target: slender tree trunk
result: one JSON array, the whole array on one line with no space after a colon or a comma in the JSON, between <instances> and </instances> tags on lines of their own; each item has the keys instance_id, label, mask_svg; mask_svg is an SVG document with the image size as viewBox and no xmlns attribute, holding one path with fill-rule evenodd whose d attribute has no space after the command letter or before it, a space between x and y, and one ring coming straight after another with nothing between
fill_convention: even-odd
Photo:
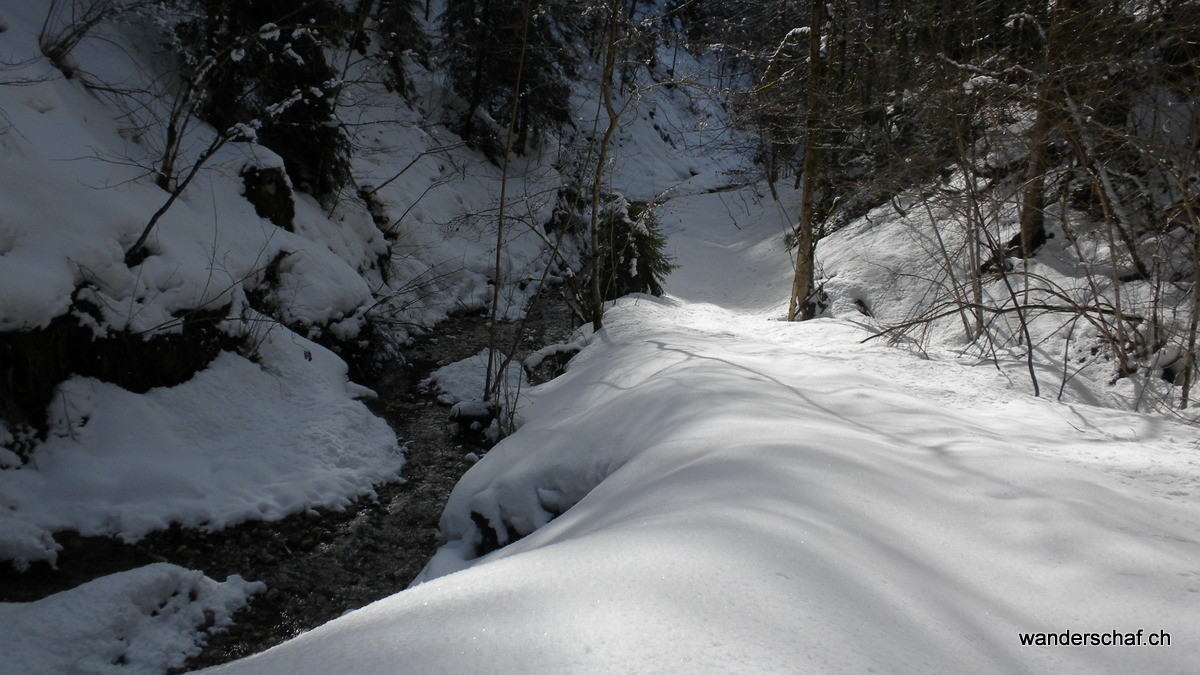
<instances>
[{"instance_id":1,"label":"slender tree trunk","mask_svg":"<svg viewBox=\"0 0 1200 675\"><path fill-rule=\"evenodd\" d=\"M602 330L603 298L601 273L602 269L600 250L600 205L602 193L603 174L611 139L615 132L619 121L619 113L612 101L612 87L616 61L617 39L617 26L623 0L610 0L603 70L600 86L600 95L606 111L608 122L600 143L592 189L591 219L590 226L592 257L592 324L595 331Z\"/></svg>"},{"instance_id":2,"label":"slender tree trunk","mask_svg":"<svg viewBox=\"0 0 1200 675\"><path fill-rule=\"evenodd\" d=\"M1045 174L1048 167L1048 149L1047 144L1050 128L1048 104L1044 94L1038 93L1036 107L1036 118L1030 134L1030 153L1019 220L1020 228L1020 256L1026 259L1030 258L1046 239L1044 227L1044 204Z\"/></svg>"},{"instance_id":3,"label":"slender tree trunk","mask_svg":"<svg viewBox=\"0 0 1200 675\"><path fill-rule=\"evenodd\" d=\"M503 382L503 372L496 368L500 361L496 355L499 338L499 304L501 299L503 254L509 165L512 148L514 131L518 114L521 87L527 47L530 18L530 0L525 0L523 14L523 31L514 86L511 112L505 140L504 155L502 161L501 190L497 218L492 300L490 309L488 358L485 376L484 402L498 400Z\"/></svg>"},{"instance_id":4,"label":"slender tree trunk","mask_svg":"<svg viewBox=\"0 0 1200 675\"><path fill-rule=\"evenodd\" d=\"M463 137L469 142L474 141L475 127L475 115L482 104L484 67L485 62L488 57L487 51L488 47L487 40L481 38L479 44L475 45L475 56L471 86L468 95L468 109L464 121ZM485 24L491 21L490 1L484 0L481 5L481 20Z\"/></svg>"},{"instance_id":5,"label":"slender tree trunk","mask_svg":"<svg viewBox=\"0 0 1200 675\"><path fill-rule=\"evenodd\" d=\"M1051 134L1056 124L1056 109L1053 100L1056 95L1058 78L1056 70L1060 67L1062 25L1070 8L1070 0L1056 0L1050 10L1049 26L1046 32L1042 63L1035 91L1035 120L1029 136L1030 151L1019 219L1020 231L1020 257L1029 259L1046 240L1044 221L1044 208L1045 176L1049 166L1049 146Z\"/></svg>"},{"instance_id":6,"label":"slender tree trunk","mask_svg":"<svg viewBox=\"0 0 1200 675\"><path fill-rule=\"evenodd\" d=\"M1189 319L1180 403L1180 408L1185 409L1189 406L1191 390L1194 385L1197 362L1197 332L1200 321L1200 223L1197 219L1197 215L1190 206L1186 209L1192 221L1191 229L1192 233L1192 260L1193 272L1190 315Z\"/></svg>"},{"instance_id":7,"label":"slender tree trunk","mask_svg":"<svg viewBox=\"0 0 1200 675\"><path fill-rule=\"evenodd\" d=\"M810 74L807 97L807 107L804 128L805 143L803 164L801 210L797 234L798 243L795 272L787 317L788 322L796 320L797 315L806 320L813 317L814 311L809 299L814 285L814 274L815 224L813 214L817 182L816 177L819 164L818 123L821 112L823 71L821 53L822 32L821 27L825 5L824 0L812 0L809 37Z\"/></svg>"}]
</instances>

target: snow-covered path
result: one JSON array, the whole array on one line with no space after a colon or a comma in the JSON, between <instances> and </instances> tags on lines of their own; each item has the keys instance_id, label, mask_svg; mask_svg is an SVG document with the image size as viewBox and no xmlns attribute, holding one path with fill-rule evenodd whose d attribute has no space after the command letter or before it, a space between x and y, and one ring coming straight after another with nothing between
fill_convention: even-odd
<instances>
[{"instance_id":1,"label":"snow-covered path","mask_svg":"<svg viewBox=\"0 0 1200 675\"><path fill-rule=\"evenodd\" d=\"M1034 399L1016 390L994 369L930 361L870 341L861 327L831 319L791 325L778 320L790 275L777 209L751 201L748 193L699 195L674 200L662 219L682 268L669 280L669 299L626 298L608 313L608 324L563 376L535 391L524 428L492 450L457 486L442 521L451 540L427 570L429 582L364 608L263 654L225 667L219 672L560 672L709 671L1186 672L1200 662L1200 438L1195 429L1152 417ZM1019 632L1097 633L1096 640L1139 631L1170 634L1170 647L1021 646ZM484 558L468 561L481 518L503 535L532 533Z\"/></svg>"}]
</instances>

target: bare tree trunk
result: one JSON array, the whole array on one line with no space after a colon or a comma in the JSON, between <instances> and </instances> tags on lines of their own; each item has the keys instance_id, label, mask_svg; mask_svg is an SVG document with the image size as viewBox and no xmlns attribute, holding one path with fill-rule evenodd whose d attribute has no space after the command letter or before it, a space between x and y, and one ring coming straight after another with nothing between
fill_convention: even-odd
<instances>
[{"instance_id":1,"label":"bare tree trunk","mask_svg":"<svg viewBox=\"0 0 1200 675\"><path fill-rule=\"evenodd\" d=\"M1051 133L1056 123L1055 107L1052 100L1056 94L1057 70L1060 66L1062 25L1070 8L1070 0L1056 0L1050 11L1049 27L1046 31L1042 65L1036 85L1035 98L1035 120L1029 136L1030 151L1019 219L1020 229L1020 257L1029 259L1046 240L1044 224L1044 207L1045 177L1049 163L1049 146Z\"/></svg>"},{"instance_id":2,"label":"bare tree trunk","mask_svg":"<svg viewBox=\"0 0 1200 675\"><path fill-rule=\"evenodd\" d=\"M623 0L610 0L603 70L600 86L600 96L604 105L608 119L607 125L600 143L592 189L591 219L590 226L592 257L592 324L595 331L602 330L603 298L601 274L602 270L600 251L600 206L604 166L607 159L609 145L618 125L620 114L613 103L612 96L613 75L615 70L617 43L617 25L620 15Z\"/></svg>"},{"instance_id":3,"label":"bare tree trunk","mask_svg":"<svg viewBox=\"0 0 1200 675\"><path fill-rule=\"evenodd\" d=\"M814 283L814 256L815 240L813 211L816 187L816 177L819 161L819 146L816 137L822 99L821 84L823 73L821 54L822 33L821 28L825 5L824 0L812 0L809 36L810 72L804 128L805 144L803 165L801 211L798 227L796 265L787 317L788 322L796 320L798 313L803 320L812 319L814 312L809 300Z\"/></svg>"},{"instance_id":4,"label":"bare tree trunk","mask_svg":"<svg viewBox=\"0 0 1200 675\"><path fill-rule=\"evenodd\" d=\"M1188 408L1191 389L1194 384L1197 364L1197 331L1200 320L1200 214L1185 200L1185 211L1191 222L1192 240L1192 260L1193 272L1190 313L1187 336L1187 343L1180 403L1180 409ZM1195 124L1200 127L1200 118ZM1184 185L1180 180L1180 188Z\"/></svg>"},{"instance_id":5,"label":"bare tree trunk","mask_svg":"<svg viewBox=\"0 0 1200 675\"><path fill-rule=\"evenodd\" d=\"M1049 119L1050 112L1045 93L1039 92L1036 104L1036 118L1030 134L1030 152L1019 219L1020 229L1020 257L1027 259L1047 240L1044 228L1044 202L1045 176L1048 166L1048 138L1051 125Z\"/></svg>"},{"instance_id":6,"label":"bare tree trunk","mask_svg":"<svg viewBox=\"0 0 1200 675\"><path fill-rule=\"evenodd\" d=\"M1190 314L1188 328L1186 353L1183 371L1182 390L1180 401L1180 408L1185 410L1188 406L1196 369L1197 330L1200 319L1200 261L1200 236L1200 227L1193 223L1192 230L1192 238L1193 272Z\"/></svg>"},{"instance_id":7,"label":"bare tree trunk","mask_svg":"<svg viewBox=\"0 0 1200 675\"><path fill-rule=\"evenodd\" d=\"M513 142L513 136L518 114L522 77L525 60L531 11L530 4L531 0L525 0L523 15L523 32L513 93L512 106L505 142L502 164L501 191L497 218L492 300L490 309L488 358L485 376L484 401L491 401L499 398L502 385L502 371L494 370L499 363L496 352L499 339L498 328L499 317L498 312L502 288L502 256L504 244L504 223L507 194L509 165Z\"/></svg>"}]
</instances>

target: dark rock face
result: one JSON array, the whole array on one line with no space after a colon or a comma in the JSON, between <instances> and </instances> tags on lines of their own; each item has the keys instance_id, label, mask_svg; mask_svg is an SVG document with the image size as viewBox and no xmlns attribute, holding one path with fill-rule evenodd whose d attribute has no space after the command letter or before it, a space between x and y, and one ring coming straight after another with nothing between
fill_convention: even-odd
<instances>
[{"instance_id":1,"label":"dark rock face","mask_svg":"<svg viewBox=\"0 0 1200 675\"><path fill-rule=\"evenodd\" d=\"M493 402L463 401L453 405L449 414L450 419L455 422L461 427L473 428L475 430L488 426L497 415L498 409Z\"/></svg>"},{"instance_id":2,"label":"dark rock face","mask_svg":"<svg viewBox=\"0 0 1200 675\"><path fill-rule=\"evenodd\" d=\"M244 196L254 205L257 215L290 232L294 231L295 208L292 190L282 168L259 168L249 165L241 173L244 185Z\"/></svg>"},{"instance_id":3,"label":"dark rock face","mask_svg":"<svg viewBox=\"0 0 1200 675\"><path fill-rule=\"evenodd\" d=\"M57 386L73 375L92 377L140 394L154 387L173 386L186 381L210 363L222 349L236 349L239 339L223 333L218 325L228 312L228 307L179 313L177 331L145 335L122 331L99 337L77 317L78 313L89 313L86 303L76 300L75 311L56 317L46 328L0 333L0 418L15 425L45 430L47 407Z\"/></svg>"}]
</instances>

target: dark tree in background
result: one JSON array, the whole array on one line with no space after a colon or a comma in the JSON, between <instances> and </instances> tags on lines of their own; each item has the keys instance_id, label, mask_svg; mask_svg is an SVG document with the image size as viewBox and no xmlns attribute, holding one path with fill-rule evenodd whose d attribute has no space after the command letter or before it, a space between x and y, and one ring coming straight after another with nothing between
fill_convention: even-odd
<instances>
[{"instance_id":1,"label":"dark tree in background","mask_svg":"<svg viewBox=\"0 0 1200 675\"><path fill-rule=\"evenodd\" d=\"M326 59L325 47L344 38L344 31L352 22L339 3L324 1L297 3L290 0L201 0L201 17L179 29L196 52L195 57L228 51L231 57L222 59L210 79L200 112L202 117L219 130L239 124L255 124L259 142L282 156L288 175L296 187L321 198L331 197L349 179L349 146L336 117L334 96L338 87L338 74Z\"/></svg>"},{"instance_id":2,"label":"dark tree in background","mask_svg":"<svg viewBox=\"0 0 1200 675\"><path fill-rule=\"evenodd\" d=\"M410 52L425 53L428 49L428 40L421 27L416 15L417 3L413 0L361 0L356 10L358 26L363 27L373 19L372 27L377 36L383 59L387 64L392 78L389 84L393 89L402 90L407 86L406 68L403 56ZM362 35L358 36L360 50L366 51L366 35L364 30Z\"/></svg>"},{"instance_id":3,"label":"dark tree in background","mask_svg":"<svg viewBox=\"0 0 1200 675\"><path fill-rule=\"evenodd\" d=\"M574 75L575 61L562 43L563 27L569 23L564 14L571 4L550 0L449 0L441 22L444 58L452 85L467 102L468 108L461 122L462 136L469 141L496 146L496 139L485 142L491 131L479 119L477 113L484 112L502 127L515 115L513 151L522 152L532 133L570 121L568 78ZM519 93L514 97L518 67L521 71Z\"/></svg>"}]
</instances>

